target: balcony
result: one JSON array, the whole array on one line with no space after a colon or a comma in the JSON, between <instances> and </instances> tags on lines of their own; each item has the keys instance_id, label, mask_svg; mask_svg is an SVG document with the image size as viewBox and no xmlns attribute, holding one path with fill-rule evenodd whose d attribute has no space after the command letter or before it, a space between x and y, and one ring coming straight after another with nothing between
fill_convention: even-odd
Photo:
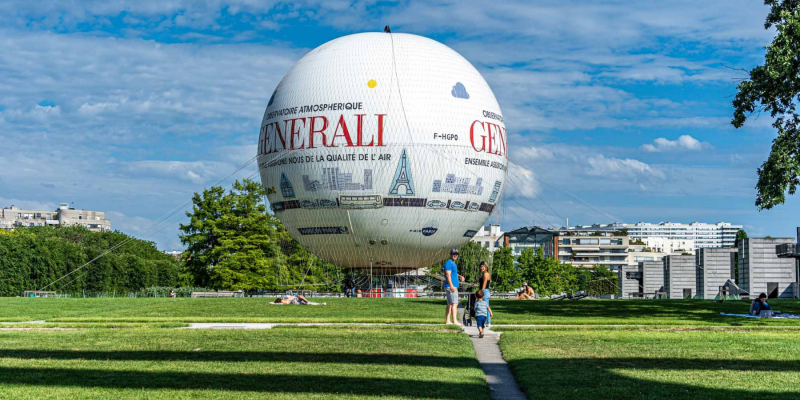
<instances>
[{"instance_id":1,"label":"balcony","mask_svg":"<svg viewBox=\"0 0 800 400\"><path fill-rule=\"evenodd\" d=\"M793 243L782 244L777 246L777 256L780 258L800 258L800 246L798 246Z\"/></svg>"}]
</instances>

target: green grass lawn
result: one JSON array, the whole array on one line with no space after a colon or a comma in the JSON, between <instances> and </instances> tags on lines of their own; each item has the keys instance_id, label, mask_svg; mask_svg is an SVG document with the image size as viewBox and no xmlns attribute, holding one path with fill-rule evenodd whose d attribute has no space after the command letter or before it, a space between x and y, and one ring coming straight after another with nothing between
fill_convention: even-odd
<instances>
[{"instance_id":1,"label":"green grass lawn","mask_svg":"<svg viewBox=\"0 0 800 400\"><path fill-rule=\"evenodd\" d=\"M739 330L715 331L689 330L655 331L633 330L577 330L564 328L544 330L510 330L502 335L500 343L504 356L530 399L568 398L573 399L783 399L800 397L800 336L790 331Z\"/></svg>"},{"instance_id":2,"label":"green grass lawn","mask_svg":"<svg viewBox=\"0 0 800 400\"><path fill-rule=\"evenodd\" d=\"M190 299L146 298L2 298L0 302L0 321L18 321L45 320L52 322L127 322L131 323L154 322L315 322L442 323L444 319L444 299L348 299L338 298L316 299L327 302L328 306L270 306L265 298ZM698 300L638 300L520 301L491 299L491 305L495 315L493 322L497 324L594 325L716 325L743 326L800 326L800 320L768 320L721 317L719 312L746 313L749 309L749 303L744 301L732 301L721 303ZM772 300L771 304L775 310L800 314L800 300Z\"/></svg>"},{"instance_id":3,"label":"green grass lawn","mask_svg":"<svg viewBox=\"0 0 800 400\"><path fill-rule=\"evenodd\" d=\"M283 327L263 331L155 329L92 329L36 331L0 331L0 398L72 398L119 399L135 398L304 399L488 399L488 388L467 335L436 327L366 328L309 328Z\"/></svg>"},{"instance_id":4,"label":"green grass lawn","mask_svg":"<svg viewBox=\"0 0 800 400\"><path fill-rule=\"evenodd\" d=\"M592 300L564 301L543 300L533 301L491 300L491 307L498 317L493 319L493 323L502 324L586 325L720 325L743 326L800 326L800 319L755 319L728 317L721 316L720 312L746 314L750 309L750 301L727 301L719 304L706 300ZM800 300L771 300L770 304L774 310L800 315Z\"/></svg>"},{"instance_id":5,"label":"green grass lawn","mask_svg":"<svg viewBox=\"0 0 800 400\"><path fill-rule=\"evenodd\" d=\"M328 306L271 306L262 298L211 299L120 298L110 299L0 298L0 321L19 321L0 326L0 398L220 398L319 399L340 398L487 399L488 390L467 335L443 326L367 327L282 327L261 331L176 329L190 322L334 322L443 323L444 299L322 299ZM521 301L493 299L494 324L538 324L540 329L504 327L501 349L530 398L652 399L669 398L790 398L800 393L800 320L769 320L720 317L719 312L745 313L750 303L742 301L719 303L694 300L633 300ZM800 301L770 301L774 309L800 314ZM19 322L46 319L45 325Z\"/></svg>"}]
</instances>

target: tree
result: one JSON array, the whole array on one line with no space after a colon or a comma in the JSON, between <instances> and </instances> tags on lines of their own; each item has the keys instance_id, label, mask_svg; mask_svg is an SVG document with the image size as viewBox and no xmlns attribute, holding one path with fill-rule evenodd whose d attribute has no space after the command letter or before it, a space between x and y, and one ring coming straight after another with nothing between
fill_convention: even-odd
<instances>
[{"instance_id":1,"label":"tree","mask_svg":"<svg viewBox=\"0 0 800 400\"><path fill-rule=\"evenodd\" d=\"M81 226L40 227L20 228L10 232L0 231L0 296L15 296L26 290L45 289L71 293L90 292L116 292L123 295L151 286L175 286L187 284L180 262L158 250L154 243L136 239L119 232L92 232ZM67 278L55 281L71 273ZM105 253L112 248L116 249L112 252Z\"/></svg>"},{"instance_id":2,"label":"tree","mask_svg":"<svg viewBox=\"0 0 800 400\"><path fill-rule=\"evenodd\" d=\"M576 269L570 264L562 264L553 257L545 257L542 248L537 248L535 251L531 248L526 248L520 255L517 260L521 273L522 277L535 291L541 295L549 295L555 293L559 293L572 291L577 288L578 276Z\"/></svg>"},{"instance_id":3,"label":"tree","mask_svg":"<svg viewBox=\"0 0 800 400\"><path fill-rule=\"evenodd\" d=\"M576 280L575 285L578 290L585 291L587 283L592 280L592 273L589 269L585 268L577 267L576 270Z\"/></svg>"},{"instance_id":4,"label":"tree","mask_svg":"<svg viewBox=\"0 0 800 400\"><path fill-rule=\"evenodd\" d=\"M493 258L492 278L493 284L493 288L499 292L504 293L513 290L519 286L520 275L519 271L514 265L514 258L511 248L508 247L495 250Z\"/></svg>"},{"instance_id":5,"label":"tree","mask_svg":"<svg viewBox=\"0 0 800 400\"><path fill-rule=\"evenodd\" d=\"M598 296L616 294L617 292L617 287L615 279L604 278L591 281L587 283L587 294L594 296Z\"/></svg>"},{"instance_id":6,"label":"tree","mask_svg":"<svg viewBox=\"0 0 800 400\"><path fill-rule=\"evenodd\" d=\"M616 277L615 273L607 267L603 265L595 265L592 270L592 279L594 280L608 278L612 279Z\"/></svg>"},{"instance_id":7,"label":"tree","mask_svg":"<svg viewBox=\"0 0 800 400\"><path fill-rule=\"evenodd\" d=\"M231 190L227 193L220 187L213 187L204 191L202 195L195 193L192 200L194 204L192 213L186 213L190 219L189 223L180 225L182 243L187 245L186 264L193 274L197 285L220 289L241 290L254 290L274 286L274 271L272 267L279 261L280 248L277 241L278 233L276 228L279 223L274 217L266 212L266 208L261 200L265 194L261 185L254 181L247 179L233 183Z\"/></svg>"},{"instance_id":8,"label":"tree","mask_svg":"<svg viewBox=\"0 0 800 400\"><path fill-rule=\"evenodd\" d=\"M755 204L759 210L770 209L786 201L785 192L794 195L800 180L800 116L797 112L797 103L800 99L800 45L800 0L764 0L765 5L771 6L765 22L765 30L775 26L777 34L770 45L766 46L765 63L749 71L749 77L738 85L738 91L733 101L734 113L732 124L737 128L742 127L749 116L754 113L769 112L770 116L775 119L772 125L777 131L778 135L773 141L771 152L767 160L758 168L757 197Z\"/></svg>"},{"instance_id":9,"label":"tree","mask_svg":"<svg viewBox=\"0 0 800 400\"><path fill-rule=\"evenodd\" d=\"M749 237L748 236L746 232L742 229L741 229L737 231L736 238L734 243L732 246L733 248L737 248L739 240L745 239Z\"/></svg>"},{"instance_id":10,"label":"tree","mask_svg":"<svg viewBox=\"0 0 800 400\"><path fill-rule=\"evenodd\" d=\"M474 282L478 280L479 276L479 266L480 262L485 261L491 268L491 254L489 250L481 245L480 243L469 241L459 249L459 256L456 262L458 269L464 276L467 282Z\"/></svg>"},{"instance_id":11,"label":"tree","mask_svg":"<svg viewBox=\"0 0 800 400\"><path fill-rule=\"evenodd\" d=\"M297 242L275 216L268 213L266 207L262 202L264 191L260 183L248 179L234 183L228 193L221 187L213 187L193 196L193 211L187 214L191 221L181 227L180 240L188 247L184 255L187 268L193 277L196 285L218 289L251 291L260 289L275 290L295 289L308 287L324 291L340 291L345 274L342 269L316 257Z\"/></svg>"}]
</instances>

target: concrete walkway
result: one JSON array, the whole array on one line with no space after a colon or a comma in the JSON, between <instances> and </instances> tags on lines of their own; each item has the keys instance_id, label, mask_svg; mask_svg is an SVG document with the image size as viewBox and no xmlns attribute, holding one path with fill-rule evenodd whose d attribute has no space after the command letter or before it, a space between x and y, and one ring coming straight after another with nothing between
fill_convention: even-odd
<instances>
[{"instance_id":1,"label":"concrete walkway","mask_svg":"<svg viewBox=\"0 0 800 400\"><path fill-rule=\"evenodd\" d=\"M507 363L503 357L499 344L500 332L494 332L489 329L484 329L484 338L479 338L479 333L474 320L472 320L473 326L464 326L463 330L470 337L479 362L484 372L490 391L491 398L495 400L528 400L519 387ZM464 303L460 303L458 312L459 320L462 323L464 312Z\"/></svg>"},{"instance_id":2,"label":"concrete walkway","mask_svg":"<svg viewBox=\"0 0 800 400\"><path fill-rule=\"evenodd\" d=\"M490 390L490 395L492 399L515 400L526 400L526 397L520 389L507 363L503 357L498 342L501 334L485 329L485 333L484 338L480 339L477 327L473 326L471 327L464 327L464 331L470 336L474 348L479 362L485 374Z\"/></svg>"}]
</instances>

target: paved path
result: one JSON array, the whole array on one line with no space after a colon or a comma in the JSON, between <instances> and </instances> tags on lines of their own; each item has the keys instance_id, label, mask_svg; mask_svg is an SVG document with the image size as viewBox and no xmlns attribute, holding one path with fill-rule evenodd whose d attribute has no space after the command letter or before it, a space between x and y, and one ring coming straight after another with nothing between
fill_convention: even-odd
<instances>
[{"instance_id":1,"label":"paved path","mask_svg":"<svg viewBox=\"0 0 800 400\"><path fill-rule=\"evenodd\" d=\"M479 362L484 372L490 391L491 398L497 400L528 400L519 387L508 365L503 356L498 343L501 333L485 329L485 333L484 338L479 338L479 332L473 319L473 326L464 326L463 330L470 337ZM459 313L459 321L463 321L464 304L460 302Z\"/></svg>"},{"instance_id":2,"label":"paved path","mask_svg":"<svg viewBox=\"0 0 800 400\"><path fill-rule=\"evenodd\" d=\"M520 389L507 363L503 357L498 342L501 334L486 329L484 338L479 338L477 327L473 326L471 327L464 327L464 331L470 336L474 348L479 362L485 374L490 390L490 395L492 399L513 400L526 400L526 397Z\"/></svg>"}]
</instances>

